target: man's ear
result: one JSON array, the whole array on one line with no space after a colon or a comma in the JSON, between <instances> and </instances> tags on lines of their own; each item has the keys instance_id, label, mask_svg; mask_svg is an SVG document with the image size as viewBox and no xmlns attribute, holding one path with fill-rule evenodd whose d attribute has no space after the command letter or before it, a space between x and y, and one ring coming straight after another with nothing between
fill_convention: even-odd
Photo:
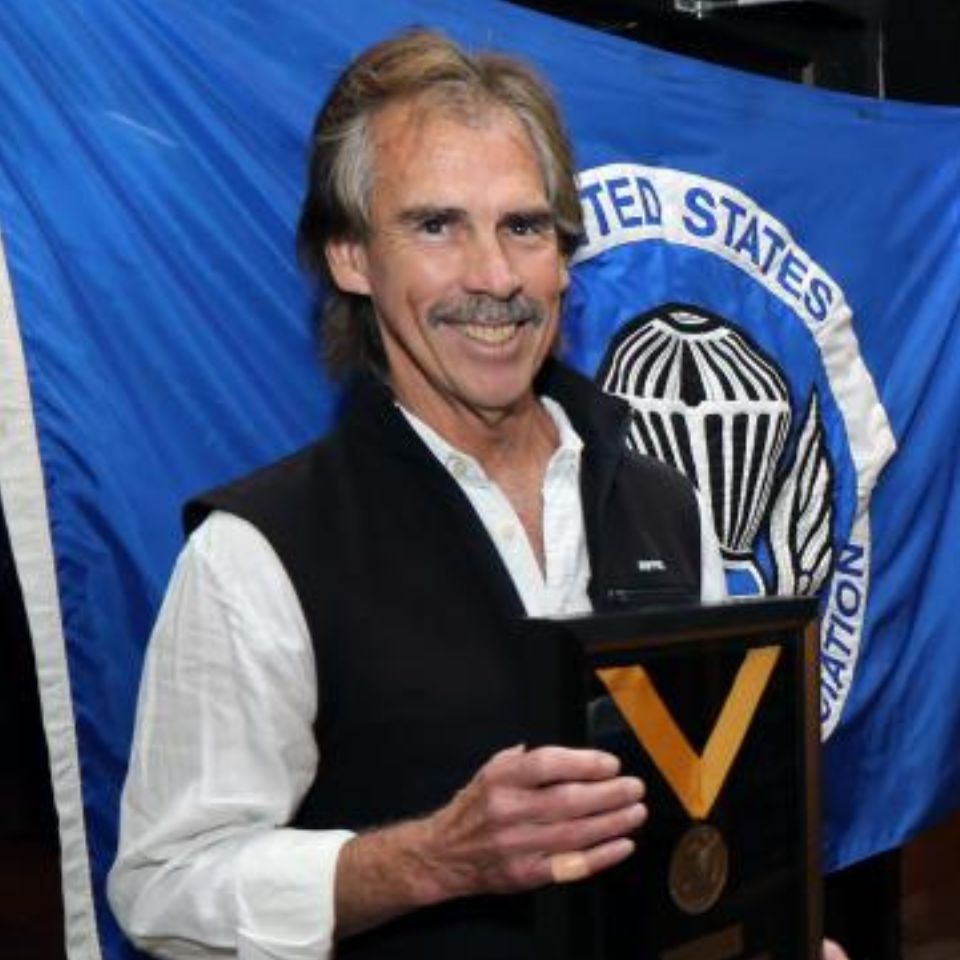
<instances>
[{"instance_id":1,"label":"man's ear","mask_svg":"<svg viewBox=\"0 0 960 960\"><path fill-rule=\"evenodd\" d=\"M325 254L332 278L337 288L346 293L370 295L369 268L366 250L362 243L355 240L339 239L329 241L325 248Z\"/></svg>"}]
</instances>

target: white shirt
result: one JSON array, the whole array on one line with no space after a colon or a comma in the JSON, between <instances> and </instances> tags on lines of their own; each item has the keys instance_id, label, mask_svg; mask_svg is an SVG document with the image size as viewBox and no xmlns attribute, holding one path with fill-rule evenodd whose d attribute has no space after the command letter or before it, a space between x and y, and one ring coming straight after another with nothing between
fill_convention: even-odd
<instances>
[{"instance_id":1,"label":"white shirt","mask_svg":"<svg viewBox=\"0 0 960 960\"><path fill-rule=\"evenodd\" d=\"M400 407L408 421L437 459L443 464L458 483L482 521L509 572L529 616L587 613L592 609L587 593L589 565L579 491L579 471L583 444L560 405L548 397L542 397L542 403L557 427L560 441L546 468L542 493L545 570L541 571L534 550L514 509L501 489L488 478L481 465L472 457L462 453L416 416Z\"/></svg>"},{"instance_id":2,"label":"white shirt","mask_svg":"<svg viewBox=\"0 0 960 960\"><path fill-rule=\"evenodd\" d=\"M148 648L140 694L133 752L122 801L119 855L109 878L109 901L136 945L163 957L253 960L326 960L333 954L334 876L339 849L353 835L347 831L306 831L287 828L320 763L313 726L317 707L313 645L294 588L272 547L252 525L233 515L214 513L193 533L178 560ZM530 616L588 612L589 567L579 489L581 442L559 405L544 399L561 438L547 468L543 486L543 529L546 569L542 572L514 509L475 459L458 451L408 412L410 423L463 489L493 540ZM713 529L701 502L702 600L713 603L726 596L723 571Z\"/></svg>"}]
</instances>

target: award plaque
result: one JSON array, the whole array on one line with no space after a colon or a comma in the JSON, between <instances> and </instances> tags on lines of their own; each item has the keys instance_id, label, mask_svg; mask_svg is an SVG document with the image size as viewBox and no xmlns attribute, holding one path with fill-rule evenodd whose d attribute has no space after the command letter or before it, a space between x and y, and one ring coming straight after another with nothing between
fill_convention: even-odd
<instances>
[{"instance_id":1,"label":"award plaque","mask_svg":"<svg viewBox=\"0 0 960 960\"><path fill-rule=\"evenodd\" d=\"M636 835L637 850L625 863L586 881L549 887L537 894L537 933L543 958L564 960L819 960L821 938L817 763L819 744L816 603L813 599L746 599L716 606L664 608L554 620L526 620L519 628L528 701L529 744L592 745L619 755L624 771L644 779L649 818Z\"/></svg>"}]
</instances>

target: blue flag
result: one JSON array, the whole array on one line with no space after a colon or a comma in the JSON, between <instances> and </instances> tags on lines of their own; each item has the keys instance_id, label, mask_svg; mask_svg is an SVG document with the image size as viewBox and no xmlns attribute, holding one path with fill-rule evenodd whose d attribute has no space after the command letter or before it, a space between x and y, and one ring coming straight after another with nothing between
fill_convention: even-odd
<instances>
[{"instance_id":1,"label":"blue flag","mask_svg":"<svg viewBox=\"0 0 960 960\"><path fill-rule=\"evenodd\" d=\"M345 62L370 43L413 23L437 26L468 45L516 51L539 67L559 95L576 145L587 230L566 306L563 348L569 360L633 405L632 445L675 463L698 484L711 505L733 592L818 593L823 597L821 643L825 861L835 868L895 845L960 802L959 608L952 593L960 579L960 466L953 441L960 404L960 111L863 100L753 77L669 55L495 2L415 0L297 5L275 0L92 0L82 5L8 1L0 25L0 216L6 277L0 287L0 488L33 635L61 829L68 946L72 960L130 956L104 900L144 645L180 540L179 506L187 496L288 452L330 428L338 399L320 370L310 329L313 292L295 267L293 240L312 114Z\"/></svg>"}]
</instances>

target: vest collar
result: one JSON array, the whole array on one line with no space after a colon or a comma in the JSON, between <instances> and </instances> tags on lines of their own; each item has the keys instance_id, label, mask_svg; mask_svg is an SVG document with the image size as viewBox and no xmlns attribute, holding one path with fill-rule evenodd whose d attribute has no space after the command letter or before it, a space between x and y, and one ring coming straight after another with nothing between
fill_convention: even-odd
<instances>
[{"instance_id":1,"label":"vest collar","mask_svg":"<svg viewBox=\"0 0 960 960\"><path fill-rule=\"evenodd\" d=\"M589 380L554 358L550 358L538 374L534 385L538 394L546 394L560 403L583 442L580 483L588 551L592 564L598 556L606 506L617 469L626 451L625 441L630 419L629 407L625 402L606 394ZM431 477L439 496L449 484L449 477L400 412L388 384L370 375L363 375L357 380L348 403L347 421L355 436L385 452L420 465L425 477ZM501 596L519 604L519 599L506 574L502 569Z\"/></svg>"},{"instance_id":2,"label":"vest collar","mask_svg":"<svg viewBox=\"0 0 960 960\"><path fill-rule=\"evenodd\" d=\"M534 383L536 392L551 397L561 405L593 458L617 464L622 454L629 421L629 408L625 402L604 393L591 381L556 359L550 358L541 369ZM346 415L351 425L361 428L364 433L374 429L378 443L387 443L396 453L407 454L412 446L409 442L411 430L396 405L392 391L387 383L373 375L363 374L356 379L347 397Z\"/></svg>"}]
</instances>

